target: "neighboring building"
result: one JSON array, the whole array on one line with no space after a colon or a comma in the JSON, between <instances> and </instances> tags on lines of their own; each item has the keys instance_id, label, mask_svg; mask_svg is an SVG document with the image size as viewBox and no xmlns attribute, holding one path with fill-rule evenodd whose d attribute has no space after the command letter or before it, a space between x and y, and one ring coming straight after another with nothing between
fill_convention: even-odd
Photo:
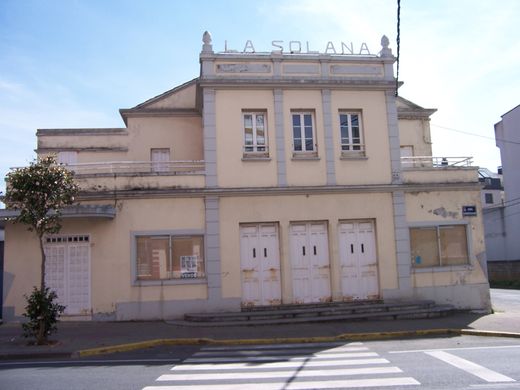
<instances>
[{"instance_id":1,"label":"neighboring building","mask_svg":"<svg viewBox=\"0 0 520 390\"><path fill-rule=\"evenodd\" d=\"M493 208L494 207L503 205L504 189L502 183L501 174L497 174L492 172L485 168L479 168L479 181L483 186L481 193L481 201L483 209Z\"/></svg>"},{"instance_id":2,"label":"neighboring building","mask_svg":"<svg viewBox=\"0 0 520 390\"><path fill-rule=\"evenodd\" d=\"M4 241L5 237L4 230L4 221L0 221L0 323L2 323L3 293L3 289L4 269Z\"/></svg>"},{"instance_id":3,"label":"neighboring building","mask_svg":"<svg viewBox=\"0 0 520 390\"><path fill-rule=\"evenodd\" d=\"M484 216L485 232L488 261L489 280L493 281L510 280L520 280L520 172L518 168L520 164L520 105L501 116L502 120L495 125L496 144L500 149L502 164L502 174L504 194L503 202L485 211Z\"/></svg>"},{"instance_id":4,"label":"neighboring building","mask_svg":"<svg viewBox=\"0 0 520 390\"><path fill-rule=\"evenodd\" d=\"M254 53L249 40L243 52L214 53L209 34L205 32L199 77L134 107L120 110L126 128L38 130L38 154L58 153L60 161L74 170L82 191L79 206L66 210L62 233L47 238L48 271L46 278L67 308L67 314L100 320L119 320L175 318L187 312L237 310L244 306L356 300L425 298L467 309L489 309L490 303L485 268L485 252L477 168L470 166L471 159L434 158L431 154L429 118L434 112L395 96L394 57L384 36L380 55L344 55L282 52ZM22 226L7 223L6 271L13 281L6 290L4 311L6 319L19 318L24 308L23 296L38 279L38 246L34 236ZM15 210L6 210L3 218L15 215Z\"/></svg>"}]
</instances>

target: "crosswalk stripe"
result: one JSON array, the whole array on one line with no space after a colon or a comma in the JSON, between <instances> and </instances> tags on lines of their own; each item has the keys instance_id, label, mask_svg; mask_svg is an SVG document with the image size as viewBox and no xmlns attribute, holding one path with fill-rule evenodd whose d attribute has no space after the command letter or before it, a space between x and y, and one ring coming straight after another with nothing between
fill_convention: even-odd
<instances>
[{"instance_id":1,"label":"crosswalk stripe","mask_svg":"<svg viewBox=\"0 0 520 390\"><path fill-rule=\"evenodd\" d=\"M486 368L482 366L465 359L459 357L447 352L441 351L430 351L425 353L429 355L467 372L480 378L488 382L515 382L515 379L509 377L492 370Z\"/></svg>"},{"instance_id":2,"label":"crosswalk stripe","mask_svg":"<svg viewBox=\"0 0 520 390\"><path fill-rule=\"evenodd\" d=\"M341 342L322 342L320 343L303 343L281 344L268 344L246 345L224 346L205 346L200 350L211 351L224 351L246 349L280 349L303 348L322 348L348 346L361 346L364 344L361 342L351 342L347 343Z\"/></svg>"},{"instance_id":3,"label":"crosswalk stripe","mask_svg":"<svg viewBox=\"0 0 520 390\"><path fill-rule=\"evenodd\" d=\"M370 375L396 373L400 373L403 371L397 367L386 366L384 367L368 367L362 368L340 369L320 370L298 371L294 369L290 370L278 371L239 372L227 373L220 372L210 373L197 373L196 381L209 380L219 380L242 379L257 380L271 378L288 378L335 376ZM160 376L156 381L188 381L194 379L194 373L184 374L180 374L169 374Z\"/></svg>"},{"instance_id":4,"label":"crosswalk stripe","mask_svg":"<svg viewBox=\"0 0 520 390\"><path fill-rule=\"evenodd\" d=\"M316 348L302 348L296 350L286 351L288 350L273 349L255 350L247 349L228 351L205 351L205 350L195 353L194 356L220 356L224 355L235 356L252 356L264 354L268 353L273 355L280 354L286 354L289 352L292 354L312 354L316 352ZM357 352L366 351L369 349L366 347L341 347L339 348L335 348L323 350L318 352L320 354L333 354L343 352Z\"/></svg>"},{"instance_id":5,"label":"crosswalk stripe","mask_svg":"<svg viewBox=\"0 0 520 390\"><path fill-rule=\"evenodd\" d=\"M239 362L243 361L248 362L274 361L283 360L299 361L300 360L333 360L353 358L374 357L378 356L378 354L373 352L358 352L354 353L321 354L318 354L305 356L291 355L280 355L248 356L239 356L198 358L196 353L193 358L186 359L185 362L190 363L194 363L198 362L202 363L233 362Z\"/></svg>"},{"instance_id":6,"label":"crosswalk stripe","mask_svg":"<svg viewBox=\"0 0 520 390\"><path fill-rule=\"evenodd\" d=\"M159 386L148 386L142 390L234 390L255 389L260 388L263 390L281 390L279 389L294 390L327 389L336 388L351 388L374 387L402 386L407 385L421 385L418 381L410 377L402 377L398 378L355 379L340 380L332 381L317 381L282 383L265 383L225 384L183 385Z\"/></svg>"},{"instance_id":7,"label":"crosswalk stripe","mask_svg":"<svg viewBox=\"0 0 520 390\"><path fill-rule=\"evenodd\" d=\"M270 368L275 368L279 367L288 368L298 368L305 364L305 368L312 367L321 367L330 366L335 368L340 367L356 365L381 364L387 364L391 362L383 358L371 358L369 359L357 359L333 361L324 360L316 361L303 361L305 360L282 362L274 362L262 363L261 366L252 366L252 363L240 363L206 364L190 364L174 366L171 370L175 371L180 370L187 370L191 371L202 370L220 370L249 369L253 367Z\"/></svg>"}]
</instances>

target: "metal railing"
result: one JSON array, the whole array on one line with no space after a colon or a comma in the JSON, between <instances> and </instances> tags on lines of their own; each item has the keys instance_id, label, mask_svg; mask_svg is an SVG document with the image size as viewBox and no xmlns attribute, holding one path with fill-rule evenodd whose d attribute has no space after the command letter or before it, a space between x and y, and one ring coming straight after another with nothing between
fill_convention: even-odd
<instances>
[{"instance_id":1,"label":"metal railing","mask_svg":"<svg viewBox=\"0 0 520 390\"><path fill-rule=\"evenodd\" d=\"M410 157L401 157L401 164L402 168L443 168L450 167L454 168L469 167L473 166L473 161L472 157L444 157L422 156L412 156Z\"/></svg>"},{"instance_id":2,"label":"metal railing","mask_svg":"<svg viewBox=\"0 0 520 390\"><path fill-rule=\"evenodd\" d=\"M146 161L122 161L106 162L84 163L66 164L66 167L78 175L116 174L177 174L181 175L198 174L204 173L205 165L203 160L183 160L181 161L162 161L158 162Z\"/></svg>"}]
</instances>

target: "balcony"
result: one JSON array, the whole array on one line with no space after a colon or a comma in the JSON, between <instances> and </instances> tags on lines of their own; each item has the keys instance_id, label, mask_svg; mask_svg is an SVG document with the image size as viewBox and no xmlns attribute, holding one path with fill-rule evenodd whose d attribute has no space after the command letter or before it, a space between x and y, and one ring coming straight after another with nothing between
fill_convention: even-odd
<instances>
[{"instance_id":1,"label":"balcony","mask_svg":"<svg viewBox=\"0 0 520 390\"><path fill-rule=\"evenodd\" d=\"M167 188L203 188L205 184L205 161L197 160L195 161L162 161L158 162L144 161L121 161L67 164L67 168L74 172L76 181L82 190L89 191L139 190Z\"/></svg>"},{"instance_id":2,"label":"balcony","mask_svg":"<svg viewBox=\"0 0 520 390\"><path fill-rule=\"evenodd\" d=\"M422 156L415 156L411 157L401 157L402 177L403 183L408 184L433 183L478 183L478 167L473 166L473 162L471 157L444 157Z\"/></svg>"}]
</instances>

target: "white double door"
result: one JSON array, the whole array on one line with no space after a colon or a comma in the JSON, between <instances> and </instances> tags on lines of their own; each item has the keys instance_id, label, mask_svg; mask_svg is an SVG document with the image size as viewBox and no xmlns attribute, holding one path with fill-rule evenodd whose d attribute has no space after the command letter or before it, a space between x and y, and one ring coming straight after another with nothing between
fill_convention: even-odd
<instances>
[{"instance_id":1,"label":"white double door","mask_svg":"<svg viewBox=\"0 0 520 390\"><path fill-rule=\"evenodd\" d=\"M90 278L91 273L90 266L90 245L86 236L61 236L57 238L48 239L44 248L46 255L46 268L45 281L47 287L56 292L58 298L57 302L66 306L64 314L73 315L89 315L91 311L90 287L91 283Z\"/></svg>"},{"instance_id":2,"label":"white double door","mask_svg":"<svg viewBox=\"0 0 520 390\"><path fill-rule=\"evenodd\" d=\"M379 297L378 269L377 260L374 223L371 221L354 221L341 223L339 227L339 243L341 268L342 294L345 299L373 299Z\"/></svg>"},{"instance_id":3,"label":"white double door","mask_svg":"<svg viewBox=\"0 0 520 390\"><path fill-rule=\"evenodd\" d=\"M330 268L327 227L326 223L295 223L290 225L290 252L292 271L293 297L294 303L326 302L331 300L330 273Z\"/></svg>"},{"instance_id":4,"label":"white double door","mask_svg":"<svg viewBox=\"0 0 520 390\"><path fill-rule=\"evenodd\" d=\"M281 285L278 228L277 224L256 224L254 225L244 225L240 227L241 265L242 293L242 305L247 306L270 305L277 305L281 304Z\"/></svg>"}]
</instances>

